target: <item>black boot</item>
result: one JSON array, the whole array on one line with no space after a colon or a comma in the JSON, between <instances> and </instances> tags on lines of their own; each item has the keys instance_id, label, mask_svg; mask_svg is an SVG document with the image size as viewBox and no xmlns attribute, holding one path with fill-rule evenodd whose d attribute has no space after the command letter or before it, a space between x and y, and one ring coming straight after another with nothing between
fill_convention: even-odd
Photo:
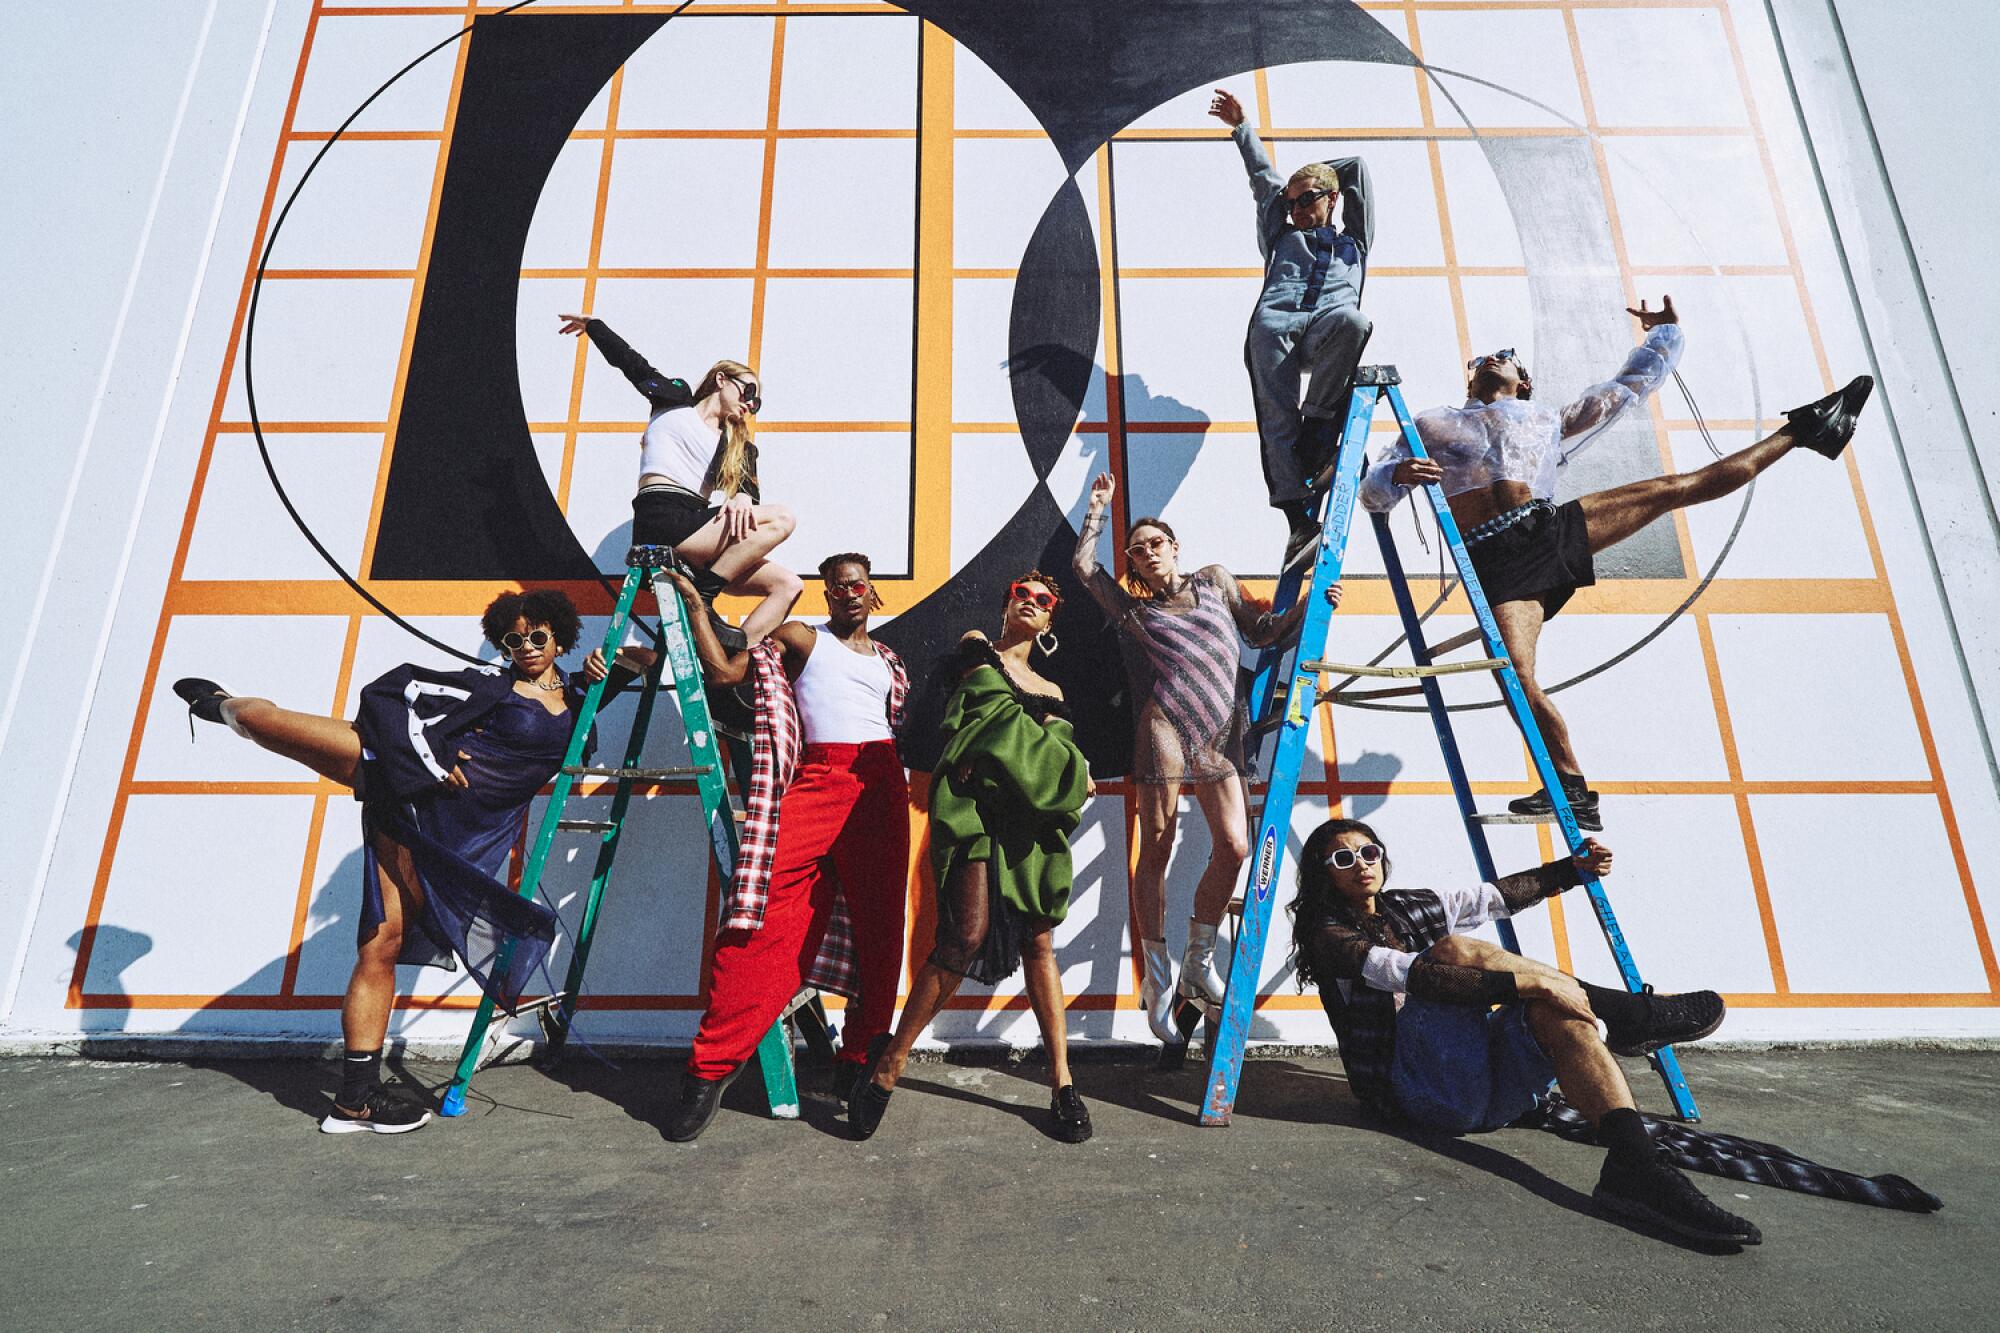
<instances>
[{"instance_id":1,"label":"black boot","mask_svg":"<svg viewBox=\"0 0 2000 1333\"><path fill-rule=\"evenodd\" d=\"M1565 796L1580 828L1594 832L1603 829L1598 793L1589 789L1582 774L1559 773ZM1512 814L1549 818L1554 816L1554 804L1544 788L1532 794L1509 802L1508 809Z\"/></svg>"},{"instance_id":2,"label":"black boot","mask_svg":"<svg viewBox=\"0 0 2000 1333\"><path fill-rule=\"evenodd\" d=\"M883 1089L874 1082L874 1076L891 1040L891 1034L884 1033L871 1040L868 1050L868 1057L853 1085L848 1098L848 1119L853 1136L858 1140L867 1140L877 1131L893 1093L893 1089Z\"/></svg>"},{"instance_id":3,"label":"black boot","mask_svg":"<svg viewBox=\"0 0 2000 1333\"><path fill-rule=\"evenodd\" d=\"M1065 1084L1053 1093L1050 1111L1052 1130L1056 1138L1069 1143L1082 1143L1090 1138L1093 1131L1088 1111L1073 1084Z\"/></svg>"},{"instance_id":4,"label":"black boot","mask_svg":"<svg viewBox=\"0 0 2000 1333\"><path fill-rule=\"evenodd\" d=\"M1289 532L1281 566L1281 573L1311 559L1316 555L1323 528L1312 514L1305 502L1285 507L1283 511L1288 518Z\"/></svg>"},{"instance_id":5,"label":"black boot","mask_svg":"<svg viewBox=\"0 0 2000 1333\"><path fill-rule=\"evenodd\" d=\"M1870 395L1875 384L1871 376L1860 375L1836 392L1812 403L1789 410L1786 415L1795 443L1831 459L1839 458L1854 432L1859 413Z\"/></svg>"},{"instance_id":6,"label":"black boot","mask_svg":"<svg viewBox=\"0 0 2000 1333\"><path fill-rule=\"evenodd\" d=\"M673 1142L691 1142L703 1132L716 1114L723 1093L741 1070L741 1065L737 1070L715 1079L705 1079L684 1073L678 1103L663 1131L664 1137Z\"/></svg>"},{"instance_id":7,"label":"black boot","mask_svg":"<svg viewBox=\"0 0 2000 1333\"><path fill-rule=\"evenodd\" d=\"M1699 1040L1713 1033L1724 1021L1726 1006L1721 996L1711 990L1665 995L1657 995L1650 985L1632 998L1643 1002L1643 1017L1617 1023L1607 1022L1606 1047L1619 1056L1639 1056L1649 1054L1664 1047Z\"/></svg>"},{"instance_id":8,"label":"black boot","mask_svg":"<svg viewBox=\"0 0 2000 1333\"><path fill-rule=\"evenodd\" d=\"M1341 424L1345 416L1344 412L1339 420L1306 415L1302 417L1300 430L1293 449L1295 461L1308 489L1316 493L1324 489L1331 478L1337 461Z\"/></svg>"},{"instance_id":9,"label":"black boot","mask_svg":"<svg viewBox=\"0 0 2000 1333\"><path fill-rule=\"evenodd\" d=\"M1762 1235L1755 1225L1730 1213L1706 1198L1686 1176L1662 1155L1631 1157L1608 1153L1593 1197L1602 1208L1616 1215L1658 1227L1693 1240L1722 1245L1757 1245Z\"/></svg>"}]
</instances>

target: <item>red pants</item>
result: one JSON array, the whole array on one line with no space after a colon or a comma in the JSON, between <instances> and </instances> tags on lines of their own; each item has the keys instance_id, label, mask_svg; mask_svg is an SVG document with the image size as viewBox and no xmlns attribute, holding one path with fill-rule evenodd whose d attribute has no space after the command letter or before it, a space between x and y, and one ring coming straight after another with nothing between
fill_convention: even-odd
<instances>
[{"instance_id":1,"label":"red pants","mask_svg":"<svg viewBox=\"0 0 2000 1333\"><path fill-rule=\"evenodd\" d=\"M806 746L795 776L783 795L767 908L759 930L731 929L720 933L711 964L710 995L687 1068L691 1075L705 1079L721 1078L744 1063L799 989L816 956L830 920L837 885L845 900L853 928L860 999L848 1007L839 1058L859 1064L871 1039L889 1030L901 981L907 901L909 808L906 778L891 741L857 745Z\"/></svg>"}]
</instances>

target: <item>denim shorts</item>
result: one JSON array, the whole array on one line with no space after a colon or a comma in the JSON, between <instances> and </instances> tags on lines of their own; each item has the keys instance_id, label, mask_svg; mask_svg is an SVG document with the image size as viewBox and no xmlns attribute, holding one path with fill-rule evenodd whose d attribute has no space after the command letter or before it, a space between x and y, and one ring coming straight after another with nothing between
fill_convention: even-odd
<instances>
[{"instance_id":1,"label":"denim shorts","mask_svg":"<svg viewBox=\"0 0 2000 1333\"><path fill-rule=\"evenodd\" d=\"M1510 1125L1535 1108L1554 1082L1555 1070L1528 1027L1525 1006L1515 1002L1491 1010L1410 997L1397 1016L1395 1052L1390 1075L1392 1092L1400 1109L1415 1124L1451 1134L1480 1132Z\"/></svg>"}]
</instances>

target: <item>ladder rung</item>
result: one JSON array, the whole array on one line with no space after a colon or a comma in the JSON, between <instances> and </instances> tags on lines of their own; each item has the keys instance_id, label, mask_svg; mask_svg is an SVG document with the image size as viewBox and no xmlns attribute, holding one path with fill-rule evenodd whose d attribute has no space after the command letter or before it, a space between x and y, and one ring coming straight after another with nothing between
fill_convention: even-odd
<instances>
[{"instance_id":1,"label":"ladder rung","mask_svg":"<svg viewBox=\"0 0 2000 1333\"><path fill-rule=\"evenodd\" d=\"M1553 824L1557 822L1553 813L1542 815L1528 815L1509 813L1495 813L1491 814L1476 814L1470 817L1470 822L1487 825L1530 824Z\"/></svg>"},{"instance_id":2,"label":"ladder rung","mask_svg":"<svg viewBox=\"0 0 2000 1333\"><path fill-rule=\"evenodd\" d=\"M522 1004L513 1013L512 1017L519 1017L555 1007L560 1004L565 997L565 992L558 991L548 996Z\"/></svg>"},{"instance_id":3,"label":"ladder rung","mask_svg":"<svg viewBox=\"0 0 2000 1333\"><path fill-rule=\"evenodd\" d=\"M815 987L807 986L799 990L785 1006L780 1016L780 1021L790 1017L795 1013L818 999L820 993Z\"/></svg>"},{"instance_id":4,"label":"ladder rung","mask_svg":"<svg viewBox=\"0 0 2000 1333\"><path fill-rule=\"evenodd\" d=\"M1495 670L1508 665L1504 659L1487 658L1462 662L1421 665L1383 666L1346 664L1320 661L1310 661L1303 664L1301 670L1357 676L1409 678L1418 678L1481 671Z\"/></svg>"},{"instance_id":5,"label":"ladder rung","mask_svg":"<svg viewBox=\"0 0 2000 1333\"><path fill-rule=\"evenodd\" d=\"M1475 628L1452 636L1428 648L1433 659L1439 658L1466 646L1482 642L1483 636L1481 629Z\"/></svg>"},{"instance_id":6,"label":"ladder rung","mask_svg":"<svg viewBox=\"0 0 2000 1333\"><path fill-rule=\"evenodd\" d=\"M557 828L562 831L601 833L612 831L616 826L613 822L606 821L565 819L558 821Z\"/></svg>"},{"instance_id":7,"label":"ladder rung","mask_svg":"<svg viewBox=\"0 0 2000 1333\"><path fill-rule=\"evenodd\" d=\"M564 766L560 772L570 776L595 776L637 781L656 781L705 775L711 771L711 765L698 765L687 767L649 768L598 767L578 765Z\"/></svg>"},{"instance_id":8,"label":"ladder rung","mask_svg":"<svg viewBox=\"0 0 2000 1333\"><path fill-rule=\"evenodd\" d=\"M1319 703L1328 704L1419 695L1423 693L1423 686L1404 686L1376 689L1328 692L1319 699Z\"/></svg>"}]
</instances>

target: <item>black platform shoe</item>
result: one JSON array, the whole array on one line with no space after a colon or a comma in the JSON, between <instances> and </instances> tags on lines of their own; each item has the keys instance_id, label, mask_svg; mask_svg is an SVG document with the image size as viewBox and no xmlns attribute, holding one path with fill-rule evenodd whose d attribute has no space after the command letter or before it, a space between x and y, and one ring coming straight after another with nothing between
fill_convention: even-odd
<instances>
[{"instance_id":1,"label":"black platform shoe","mask_svg":"<svg viewBox=\"0 0 2000 1333\"><path fill-rule=\"evenodd\" d=\"M1088 1110L1073 1084L1065 1084L1052 1095L1050 1114L1054 1136L1067 1143L1083 1143L1091 1137L1093 1130Z\"/></svg>"},{"instance_id":2,"label":"black platform shoe","mask_svg":"<svg viewBox=\"0 0 2000 1333\"><path fill-rule=\"evenodd\" d=\"M218 724L227 725L222 713L222 703L233 696L228 690L212 680L191 677L176 680L170 688L189 707L191 739L194 733L193 722L195 718Z\"/></svg>"},{"instance_id":3,"label":"black platform shoe","mask_svg":"<svg viewBox=\"0 0 2000 1333\"><path fill-rule=\"evenodd\" d=\"M1838 458L1853 435L1858 417L1874 386L1873 377L1861 374L1843 388L1812 403L1789 410L1785 415L1793 433L1795 443L1831 459Z\"/></svg>"},{"instance_id":4,"label":"black platform shoe","mask_svg":"<svg viewBox=\"0 0 2000 1333\"><path fill-rule=\"evenodd\" d=\"M724 1091L741 1071L741 1067L716 1079L705 1079L684 1073L677 1105L663 1130L664 1137L671 1142L691 1142L705 1130L716 1114Z\"/></svg>"}]
</instances>

